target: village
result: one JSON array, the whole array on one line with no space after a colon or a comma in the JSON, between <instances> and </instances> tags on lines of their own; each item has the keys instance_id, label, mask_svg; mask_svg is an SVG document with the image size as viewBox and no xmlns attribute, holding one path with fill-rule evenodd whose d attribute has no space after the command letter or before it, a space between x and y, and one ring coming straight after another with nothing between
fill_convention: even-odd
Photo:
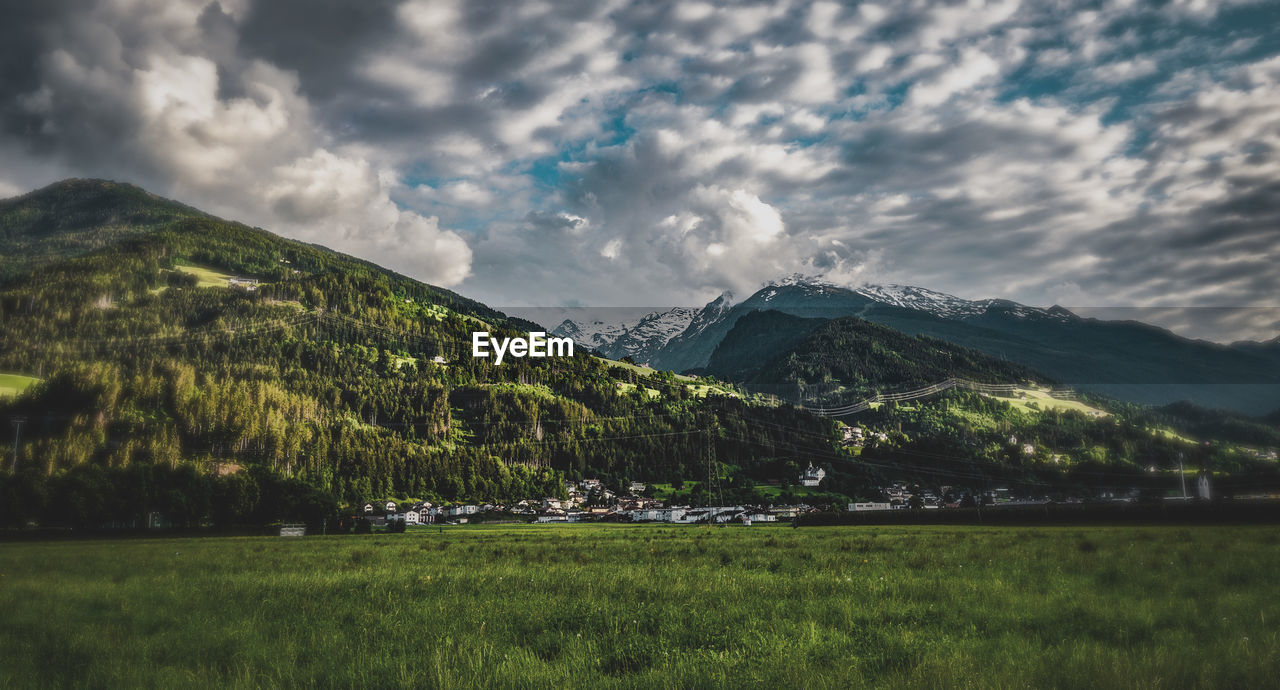
<instances>
[{"instance_id":1,"label":"village","mask_svg":"<svg viewBox=\"0 0 1280 690\"><path fill-rule=\"evenodd\" d=\"M1050 500L1044 496L1019 495L1006 488L980 490L954 486L923 487L905 482L895 482L880 488L878 500L852 502L835 506L824 504L713 505L708 506L668 505L661 500L644 496L646 484L634 481L614 491L597 478L565 483L565 497L526 499L513 503L467 503L448 505L435 505L427 501L407 501L383 500L364 503L356 507L351 520L365 522L369 527L396 531L412 527L477 523L562 523L607 522L692 524L742 524L789 522L806 513L841 509L853 512L916 509L950 509L986 505L1022 505L1046 503ZM826 471L811 464L798 476L798 485L808 488L821 487Z\"/></svg>"}]
</instances>

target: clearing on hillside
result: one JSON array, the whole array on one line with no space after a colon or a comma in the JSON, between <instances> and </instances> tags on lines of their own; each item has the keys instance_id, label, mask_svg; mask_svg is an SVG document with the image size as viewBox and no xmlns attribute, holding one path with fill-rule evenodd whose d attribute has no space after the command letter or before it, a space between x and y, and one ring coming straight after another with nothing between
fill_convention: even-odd
<instances>
[{"instance_id":1,"label":"clearing on hillside","mask_svg":"<svg viewBox=\"0 0 1280 690\"><path fill-rule=\"evenodd\" d=\"M33 384L39 382L40 379L23 375L0 373L0 397L8 397L20 394Z\"/></svg>"},{"instance_id":2,"label":"clearing on hillside","mask_svg":"<svg viewBox=\"0 0 1280 690\"><path fill-rule=\"evenodd\" d=\"M211 268L190 264L183 263L175 266L176 270L196 276L197 280L197 287L228 287L230 284L231 275L223 273Z\"/></svg>"},{"instance_id":3,"label":"clearing on hillside","mask_svg":"<svg viewBox=\"0 0 1280 690\"><path fill-rule=\"evenodd\" d=\"M1014 395L1009 397L992 395L997 399L1007 402L1015 407L1029 411L1037 411L1029 404L1034 402L1040 410L1074 410L1097 418L1109 416L1109 413L1076 400L1055 398L1046 390L1035 388L1017 387Z\"/></svg>"}]
</instances>

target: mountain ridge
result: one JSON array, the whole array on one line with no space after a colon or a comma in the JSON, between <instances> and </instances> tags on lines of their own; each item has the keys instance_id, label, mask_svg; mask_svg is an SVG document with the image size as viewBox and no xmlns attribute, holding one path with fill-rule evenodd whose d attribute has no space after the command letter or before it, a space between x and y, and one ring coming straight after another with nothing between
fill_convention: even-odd
<instances>
[{"instance_id":1,"label":"mountain ridge","mask_svg":"<svg viewBox=\"0 0 1280 690\"><path fill-rule=\"evenodd\" d=\"M925 289L908 286L842 287L828 283L792 279L770 284L727 309L704 310L698 332L689 330L673 338L652 359L653 366L680 371L706 368L715 349L741 316L754 310L774 309L797 316L828 319L853 316L891 327L908 335L925 335L1023 364L1060 382L1146 404L1166 404L1187 398L1200 404L1258 414L1280 407L1280 348L1268 343L1226 345L1184 338L1157 326L1136 321L1106 321L1078 316L1061 307L1042 309L1000 299L969 301Z\"/></svg>"}]
</instances>

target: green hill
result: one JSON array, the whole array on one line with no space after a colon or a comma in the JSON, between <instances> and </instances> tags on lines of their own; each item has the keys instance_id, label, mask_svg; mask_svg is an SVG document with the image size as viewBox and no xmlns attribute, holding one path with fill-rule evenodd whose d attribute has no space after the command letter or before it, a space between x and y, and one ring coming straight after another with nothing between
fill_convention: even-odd
<instances>
[{"instance_id":1,"label":"green hill","mask_svg":"<svg viewBox=\"0 0 1280 690\"><path fill-rule=\"evenodd\" d=\"M479 327L507 336L532 327L479 303L339 253L210 216L125 185L77 179L2 203L6 280L0 283L0 370L30 385L0 398L0 418L24 418L16 463L10 456L0 477L0 526L39 522L76 525L139 524L155 512L178 524L258 525L281 518L319 522L336 515L337 507L377 498L499 502L562 495L566 479L598 478L617 490L632 480L672 487L670 499L685 504L833 501L869 496L888 479L923 471L919 453L945 448L949 461L927 461L930 478L990 476L1039 487L1070 478L1051 467L1024 467L1001 450L1009 426L1045 436L1045 449L1084 448L1101 475L1128 477L1139 463L1169 464L1165 450L1183 442L1155 435L1128 410L1103 420L1068 411L1027 414L973 394L869 413L866 421L894 434L862 451L844 445L839 423L723 384L604 361L583 352L568 359L508 359L500 366L470 356L470 333ZM730 339L721 359L745 368L744 380L828 381L887 386L959 375L997 383L1040 378L1021 367L854 319L793 323L783 314L744 315L741 338ZM810 462L828 471L818 494L797 492L789 486ZM15 426L0 427L0 447L11 448Z\"/></svg>"},{"instance_id":2,"label":"green hill","mask_svg":"<svg viewBox=\"0 0 1280 690\"><path fill-rule=\"evenodd\" d=\"M673 481L706 476L707 457L749 467L761 447L783 443L811 453L838 453L835 424L788 408L754 405L672 374L615 366L584 353L569 359L508 359L500 366L470 357L470 333L479 326L508 335L532 327L471 300L335 252L189 210L126 185L71 180L4 203L8 280L0 285L0 371L44 378L21 395L0 399L0 416L24 416L18 476L0 483L21 496L2 502L10 525L32 512L22 501L65 507L71 495L84 519L135 519L145 507L194 523L216 514L225 522L260 522L274 515L316 513L325 500L353 503L384 495L444 501L498 501L561 494L565 478L599 477L615 488L626 481Z\"/></svg>"},{"instance_id":3,"label":"green hill","mask_svg":"<svg viewBox=\"0 0 1280 690\"><path fill-rule=\"evenodd\" d=\"M931 384L954 376L989 383L1009 383L1047 380L1031 369L935 338L907 335L888 327L850 316L828 320L803 318L772 310L752 312L741 317L713 353L708 370L717 375L751 384L798 384L837 383L856 390L890 389Z\"/></svg>"},{"instance_id":4,"label":"green hill","mask_svg":"<svg viewBox=\"0 0 1280 690\"><path fill-rule=\"evenodd\" d=\"M0 201L0 281L17 276L60 259L78 256L109 246L121 240L155 231L182 219L210 218L206 214L182 204L155 196L135 186L100 180L77 180L61 182L16 198Z\"/></svg>"}]
</instances>

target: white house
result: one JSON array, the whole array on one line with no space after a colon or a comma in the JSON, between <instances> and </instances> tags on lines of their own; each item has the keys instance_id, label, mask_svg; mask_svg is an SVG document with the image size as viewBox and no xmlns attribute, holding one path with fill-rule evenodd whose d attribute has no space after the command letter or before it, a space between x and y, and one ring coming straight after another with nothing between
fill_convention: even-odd
<instances>
[{"instance_id":1,"label":"white house","mask_svg":"<svg viewBox=\"0 0 1280 690\"><path fill-rule=\"evenodd\" d=\"M385 511L388 513L392 513L396 512L397 504L393 501L389 500L385 502Z\"/></svg>"},{"instance_id":2,"label":"white house","mask_svg":"<svg viewBox=\"0 0 1280 690\"><path fill-rule=\"evenodd\" d=\"M848 511L870 511L891 510L891 504L886 502L857 502L848 504Z\"/></svg>"},{"instance_id":3,"label":"white house","mask_svg":"<svg viewBox=\"0 0 1280 690\"><path fill-rule=\"evenodd\" d=\"M1212 496L1209 473L1202 472L1197 479L1197 495L1200 499L1207 500L1211 500Z\"/></svg>"},{"instance_id":4,"label":"white house","mask_svg":"<svg viewBox=\"0 0 1280 690\"><path fill-rule=\"evenodd\" d=\"M404 513L406 525L416 525L421 524L420 519L421 515L419 511L410 509Z\"/></svg>"},{"instance_id":5,"label":"white house","mask_svg":"<svg viewBox=\"0 0 1280 690\"><path fill-rule=\"evenodd\" d=\"M811 463L804 472L800 476L800 482L802 486L809 487L817 487L825 477L825 471L821 468L815 468Z\"/></svg>"},{"instance_id":6,"label":"white house","mask_svg":"<svg viewBox=\"0 0 1280 690\"><path fill-rule=\"evenodd\" d=\"M631 511L630 514L633 521L642 522L677 522L681 520L687 511L687 509L682 507L670 507L660 508L654 507Z\"/></svg>"}]
</instances>

